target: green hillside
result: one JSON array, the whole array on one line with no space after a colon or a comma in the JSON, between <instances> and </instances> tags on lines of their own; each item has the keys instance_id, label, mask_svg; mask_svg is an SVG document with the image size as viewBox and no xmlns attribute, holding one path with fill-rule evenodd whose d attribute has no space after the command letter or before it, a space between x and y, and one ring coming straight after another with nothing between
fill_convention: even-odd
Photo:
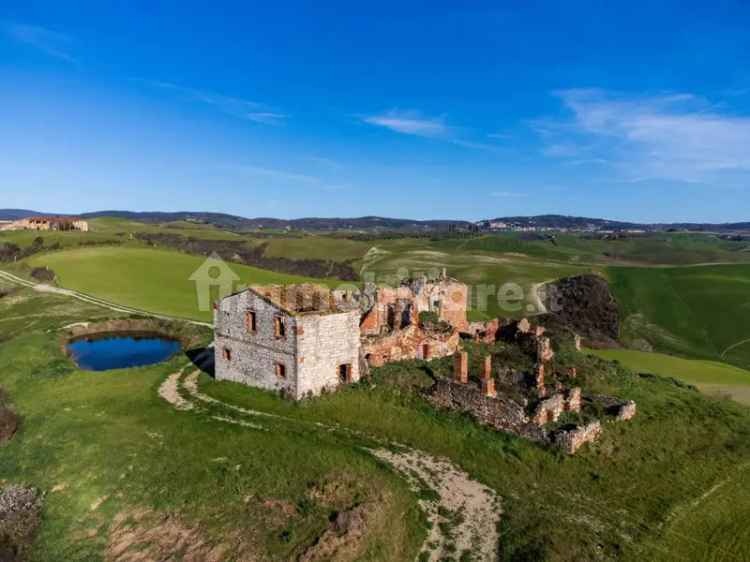
<instances>
[{"instance_id":1,"label":"green hillside","mask_svg":"<svg viewBox=\"0 0 750 562\"><path fill-rule=\"evenodd\" d=\"M113 302L153 312L209 321L212 317L212 312L198 310L195 283L189 278L203 263L205 258L172 251L129 247L109 247L105 246L62 251L36 255L28 259L28 265L36 267L47 266L57 274L57 282L62 287L77 290ZM327 282L322 280L283 274L237 264L228 264L239 278L237 285L297 283L302 282ZM334 285L340 281L331 281Z\"/></svg>"},{"instance_id":2,"label":"green hillside","mask_svg":"<svg viewBox=\"0 0 750 562\"><path fill-rule=\"evenodd\" d=\"M626 341L646 340L658 351L672 352L690 357L724 360L743 367L750 367L750 265L714 265L710 266L655 268L610 267L607 271L613 291L620 305L623 319L622 333Z\"/></svg>"},{"instance_id":3,"label":"green hillside","mask_svg":"<svg viewBox=\"0 0 750 562\"><path fill-rule=\"evenodd\" d=\"M750 405L750 371L720 362L701 360L691 360L663 354L621 349L591 350L593 354L606 359L619 361L623 366L636 372L656 374L662 376L674 378L696 386L708 394L731 397L739 402Z\"/></svg>"}]
</instances>

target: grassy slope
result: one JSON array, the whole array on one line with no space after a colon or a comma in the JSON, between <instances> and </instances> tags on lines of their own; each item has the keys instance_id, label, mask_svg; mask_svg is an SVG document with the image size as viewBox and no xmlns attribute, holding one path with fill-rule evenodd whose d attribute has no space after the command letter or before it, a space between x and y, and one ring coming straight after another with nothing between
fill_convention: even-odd
<instances>
[{"instance_id":1,"label":"grassy slope","mask_svg":"<svg viewBox=\"0 0 750 562\"><path fill-rule=\"evenodd\" d=\"M258 243L267 243L268 246L264 256L273 257L283 257L291 259L314 259L338 261L355 260L360 259L369 249L372 245L371 243L356 241L321 235L310 235L299 238L288 238L282 237L271 239L258 239Z\"/></svg>"},{"instance_id":2,"label":"grassy slope","mask_svg":"<svg viewBox=\"0 0 750 562\"><path fill-rule=\"evenodd\" d=\"M750 405L750 371L720 362L701 360L690 360L663 354L620 349L611 350L594 350L590 352L605 359L618 361L627 368L637 372L651 373L667 377L672 377L694 385L708 393L721 393L730 395L739 402Z\"/></svg>"},{"instance_id":3,"label":"grassy slope","mask_svg":"<svg viewBox=\"0 0 750 562\"><path fill-rule=\"evenodd\" d=\"M624 319L623 332L626 337L644 337L659 351L674 352L693 357L727 360L742 367L750 367L750 343L739 346L724 354L727 348L750 337L750 265L718 265L714 266L667 268L638 268L610 267L608 273L613 290L621 307Z\"/></svg>"},{"instance_id":4,"label":"grassy slope","mask_svg":"<svg viewBox=\"0 0 750 562\"><path fill-rule=\"evenodd\" d=\"M48 331L77 320L94 320L108 313L73 300L24 292L22 301L0 301L0 360L5 366L0 381L24 419L22 430L0 454L0 483L19 482L46 490L44 521L32 561L66 560L71 562L103 560L109 524L117 513L140 507L177 515L188 526L199 525L202 535L212 542L239 542L229 538L238 534L260 560L286 560L294 558L327 526L331 514L360 502L373 502L377 516L363 560L412 560L423 533L414 500L404 483L356 448L342 444L325 432L260 432L219 423L202 414L175 411L157 396L157 388L166 375L188 362L183 356L153 367L103 373L79 372L62 354L56 337ZM309 491L328 484L338 486L329 503L314 500ZM263 504L267 500L282 500L298 511L288 519L278 510ZM54 486L65 488L51 493Z\"/></svg>"},{"instance_id":5,"label":"grassy slope","mask_svg":"<svg viewBox=\"0 0 750 562\"><path fill-rule=\"evenodd\" d=\"M155 396L159 381L182 364L178 359L161 366L102 374L80 373L64 358L50 328L104 314L79 302L25 293L30 299L2 309L0 338L16 336L0 345L0 361L9 366L0 380L25 418L24 430L0 457L0 480L29 482L46 490L64 482L69 487L48 496L46 518L35 559L97 560L105 541L106 528L117 511L140 505L177 513L189 522L200 523L208 535L217 539L239 529L267 559L286 559L321 529L330 513L324 505L309 505L306 494L310 483L333 479L356 483L346 498L378 498L378 490L386 490L387 523L372 541L367 559L409 560L419 539L419 523L403 484L362 454L355 446L323 431L278 431L271 434L221 425L200 414L175 412ZM389 366L377 372L374 387L362 384L299 406L239 385L202 380L204 390L229 402L309 420L332 422L391 438L452 459L504 496L503 547L508 558L576 560L594 557L601 547L608 556L636 560L649 559L663 547L690 549L659 528L672 512L697 499L738 466L750 460L750 412L730 402L712 400L662 379L643 379L596 359L560 354L560 360L577 364L580 378L591 381L593 391L611 393L638 401L640 415L630 424L608 424L601 443L573 458L565 458L524 441L480 428L465 417L434 412L411 391L411 385L427 382L423 369L449 370L450 360ZM300 518L278 523L262 505L268 497L288 500L300 507ZM733 500L739 506L750 505L747 488L739 488ZM718 525L726 523L722 505L706 515ZM107 498L98 510L90 507L101 497ZM94 538L81 540L89 530L97 530ZM739 545L744 556L750 555L746 545Z\"/></svg>"},{"instance_id":6,"label":"grassy slope","mask_svg":"<svg viewBox=\"0 0 750 562\"><path fill-rule=\"evenodd\" d=\"M584 560L601 556L629 560L651 559L655 550L667 544L660 528L672 510L697 498L737 466L750 459L750 411L729 401L711 401L695 392L660 378L641 378L593 358L574 357L580 377L592 380L591 389L637 400L639 414L631 423L607 423L602 441L574 457L565 458L522 440L482 429L463 416L447 415L433 410L408 390L411 384L428 384L422 369L450 370L449 361L389 366L377 371L374 386L360 385L299 407L263 393L231 383L217 383L205 377L202 384L204 391L227 402L304 419L338 423L415 446L432 453L449 457L482 481L500 492L504 503L502 550L506 560ZM735 499L740 505L750 505L750 492L743 490ZM741 548L745 556L750 555L750 543ZM714 514L718 521L725 514Z\"/></svg>"},{"instance_id":7,"label":"grassy slope","mask_svg":"<svg viewBox=\"0 0 750 562\"><path fill-rule=\"evenodd\" d=\"M195 284L188 279L203 262L203 258L173 251L138 248L102 247L69 250L37 255L27 260L31 266L47 266L54 270L61 286L81 291L114 302L146 310L188 318L211 320L212 312L198 310ZM321 280L283 274L236 264L229 264L231 268L240 278L240 285L306 282L321 282Z\"/></svg>"},{"instance_id":8,"label":"grassy slope","mask_svg":"<svg viewBox=\"0 0 750 562\"><path fill-rule=\"evenodd\" d=\"M750 465L743 465L730 472L713 488L707 492L705 497L701 497L677 510L664 531L664 540L651 548L654 562L671 562L675 560L699 560L704 562L737 561L748 559L748 544L750 544L750 528L746 523L750 518L750 505L744 501L750 488Z\"/></svg>"}]
</instances>

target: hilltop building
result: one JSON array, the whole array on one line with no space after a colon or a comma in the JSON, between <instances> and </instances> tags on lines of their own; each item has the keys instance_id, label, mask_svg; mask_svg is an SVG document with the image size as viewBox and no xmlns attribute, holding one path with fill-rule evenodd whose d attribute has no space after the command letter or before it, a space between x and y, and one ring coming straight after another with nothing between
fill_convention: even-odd
<instances>
[{"instance_id":1,"label":"hilltop building","mask_svg":"<svg viewBox=\"0 0 750 562\"><path fill-rule=\"evenodd\" d=\"M49 231L76 231L89 232L89 227L88 222L78 217L48 216L35 216L17 220L3 226L3 230L26 230Z\"/></svg>"},{"instance_id":2,"label":"hilltop building","mask_svg":"<svg viewBox=\"0 0 750 562\"><path fill-rule=\"evenodd\" d=\"M369 367L406 359L427 359L452 355L458 348L460 340L459 331L467 327L468 286L445 276L432 282L424 278L406 282L395 288L380 288L368 284L364 290L335 290L308 284L283 286L252 287L220 300L215 309L215 371L217 380L230 380L256 387L278 391L295 400L316 395L359 380ZM428 319L421 313L430 313Z\"/></svg>"}]
</instances>

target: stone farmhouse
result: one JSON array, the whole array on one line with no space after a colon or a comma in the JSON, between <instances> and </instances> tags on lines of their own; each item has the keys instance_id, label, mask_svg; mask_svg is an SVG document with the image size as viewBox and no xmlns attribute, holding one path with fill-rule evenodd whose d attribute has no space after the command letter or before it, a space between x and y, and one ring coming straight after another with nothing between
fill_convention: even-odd
<instances>
[{"instance_id":1,"label":"stone farmhouse","mask_svg":"<svg viewBox=\"0 0 750 562\"><path fill-rule=\"evenodd\" d=\"M637 413L634 401L583 393L575 369L556 365L554 349L545 327L527 320L496 320L468 323L469 287L443 274L438 280L422 278L403 282L397 287L377 287L369 283L361 290L357 288L333 290L312 284L252 287L222 299L215 307L215 377L278 392L295 401L328 392L368 375L369 368L407 359L429 359L453 356L453 377L437 377L433 385L422 393L435 407L468 414L480 424L558 448L570 454L601 436L604 422L629 420ZM491 355L485 356L479 373L470 373L468 354L461 346L462 338L491 345L500 342L515 347L534 367L529 369L494 363ZM571 334L572 344L580 350L581 337ZM570 422L579 418L586 407L586 421ZM603 419L591 418L592 410Z\"/></svg>"},{"instance_id":2,"label":"stone farmhouse","mask_svg":"<svg viewBox=\"0 0 750 562\"><path fill-rule=\"evenodd\" d=\"M429 281L425 278L405 282L395 288L380 288L368 284L362 291L356 288L336 290L309 284L281 286L253 287L222 299L215 308L215 371L217 380L230 380L265 389L278 391L295 400L333 390L339 386L357 381L373 366L406 359L430 359L454 354L459 347L461 330L467 327L468 287L444 275L439 280ZM424 313L430 313L428 321L420 321Z\"/></svg>"},{"instance_id":3,"label":"stone farmhouse","mask_svg":"<svg viewBox=\"0 0 750 562\"><path fill-rule=\"evenodd\" d=\"M3 230L27 230L50 231L76 231L89 232L89 227L88 222L78 217L44 216L35 216L17 220L3 226Z\"/></svg>"}]
</instances>

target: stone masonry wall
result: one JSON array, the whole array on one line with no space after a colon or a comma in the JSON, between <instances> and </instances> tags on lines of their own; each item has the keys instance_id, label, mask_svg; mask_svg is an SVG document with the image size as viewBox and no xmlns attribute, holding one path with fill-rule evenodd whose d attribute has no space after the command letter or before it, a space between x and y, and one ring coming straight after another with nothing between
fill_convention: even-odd
<instances>
[{"instance_id":1,"label":"stone masonry wall","mask_svg":"<svg viewBox=\"0 0 750 562\"><path fill-rule=\"evenodd\" d=\"M597 420L583 426L579 426L571 429L564 429L555 433L553 437L554 444L568 454L574 454L583 445L594 441L601 435L602 429L601 423Z\"/></svg>"},{"instance_id":2,"label":"stone masonry wall","mask_svg":"<svg viewBox=\"0 0 750 562\"><path fill-rule=\"evenodd\" d=\"M296 357L297 353L297 323L295 318L281 312L279 308L249 290L222 300L215 314L215 371L217 380L229 380L256 387L283 392L292 397L298 396L298 377ZM286 336L280 339L275 336L274 318L280 315L286 326ZM256 315L256 332L249 331L245 320L247 311L254 311ZM276 363L285 365L286 372L283 378L277 375ZM225 349L229 350L231 355L229 359L225 356Z\"/></svg>"},{"instance_id":3,"label":"stone masonry wall","mask_svg":"<svg viewBox=\"0 0 750 562\"><path fill-rule=\"evenodd\" d=\"M344 382L357 382L360 378L360 338L359 327L360 313L356 310L342 313L318 315L303 315L298 317L298 349L297 366L298 378L296 399L311 395L317 395L324 390L333 390ZM341 381L339 369L340 365L350 365L350 381Z\"/></svg>"},{"instance_id":4,"label":"stone masonry wall","mask_svg":"<svg viewBox=\"0 0 750 562\"><path fill-rule=\"evenodd\" d=\"M433 387L426 392L427 399L434 405L440 408L449 409L469 413L481 424L486 425L498 430L513 433L523 437L540 441L545 441L545 432L538 427L532 424L526 414L523 406L511 399L501 395L495 398L485 396L479 387L471 383L463 384L449 380L442 379L437 381Z\"/></svg>"}]
</instances>

